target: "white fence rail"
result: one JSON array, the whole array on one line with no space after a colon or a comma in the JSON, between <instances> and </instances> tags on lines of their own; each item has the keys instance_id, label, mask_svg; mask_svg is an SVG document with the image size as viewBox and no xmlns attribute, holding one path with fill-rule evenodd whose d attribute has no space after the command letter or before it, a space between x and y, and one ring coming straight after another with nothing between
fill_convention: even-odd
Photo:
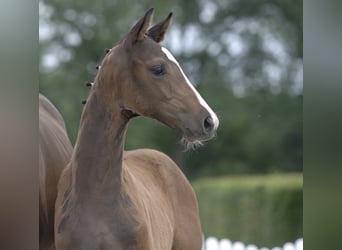
<instances>
[{"instance_id":1,"label":"white fence rail","mask_svg":"<svg viewBox=\"0 0 342 250\"><path fill-rule=\"evenodd\" d=\"M289 242L285 243L282 247L264 248L266 247L259 248L256 246L251 244L247 245L246 245L241 242L231 242L230 240L226 239L219 240L213 237L208 237L204 242L203 250L303 250L303 240L302 238L298 239L293 243Z\"/></svg>"}]
</instances>

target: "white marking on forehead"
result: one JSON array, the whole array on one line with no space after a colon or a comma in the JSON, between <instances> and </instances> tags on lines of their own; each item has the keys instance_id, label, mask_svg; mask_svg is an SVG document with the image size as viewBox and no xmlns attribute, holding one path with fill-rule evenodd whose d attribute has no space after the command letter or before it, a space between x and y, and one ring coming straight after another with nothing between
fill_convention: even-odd
<instances>
[{"instance_id":1,"label":"white marking on forehead","mask_svg":"<svg viewBox=\"0 0 342 250\"><path fill-rule=\"evenodd\" d=\"M189 80L180 66L178 62L175 58L171 53L171 52L164 47L161 47L161 48L163 52L168 58L171 61L175 63L178 67L183 76L187 83L193 91L195 94L200 104L208 111L211 116L213 120L214 125L214 129L218 129L217 128L219 124L219 121L216 114L213 111L206 102L197 91Z\"/></svg>"}]
</instances>

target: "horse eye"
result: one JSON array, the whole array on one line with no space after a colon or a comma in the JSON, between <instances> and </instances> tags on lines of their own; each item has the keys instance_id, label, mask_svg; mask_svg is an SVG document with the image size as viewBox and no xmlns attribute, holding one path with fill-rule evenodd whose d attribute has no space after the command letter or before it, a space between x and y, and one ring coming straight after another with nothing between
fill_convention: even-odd
<instances>
[{"instance_id":1,"label":"horse eye","mask_svg":"<svg viewBox=\"0 0 342 250\"><path fill-rule=\"evenodd\" d=\"M154 66L153 66L149 69L151 73L157 76L161 76L165 74L166 73L164 65L156 65Z\"/></svg>"}]
</instances>

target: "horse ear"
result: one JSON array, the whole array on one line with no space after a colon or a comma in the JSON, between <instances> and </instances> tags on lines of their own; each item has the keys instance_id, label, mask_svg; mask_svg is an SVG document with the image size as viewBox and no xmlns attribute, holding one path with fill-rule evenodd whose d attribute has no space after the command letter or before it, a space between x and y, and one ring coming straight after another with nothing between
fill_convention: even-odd
<instances>
[{"instance_id":1,"label":"horse ear","mask_svg":"<svg viewBox=\"0 0 342 250\"><path fill-rule=\"evenodd\" d=\"M171 12L165 19L152 27L148 30L148 36L152 38L154 41L158 43L162 41L164 38L166 32L171 23L173 13Z\"/></svg>"},{"instance_id":2,"label":"horse ear","mask_svg":"<svg viewBox=\"0 0 342 250\"><path fill-rule=\"evenodd\" d=\"M154 8L150 8L145 14L133 27L129 32L126 38L126 40L125 42L130 44L131 45L139 41L143 40L146 34L152 18L154 10Z\"/></svg>"}]
</instances>

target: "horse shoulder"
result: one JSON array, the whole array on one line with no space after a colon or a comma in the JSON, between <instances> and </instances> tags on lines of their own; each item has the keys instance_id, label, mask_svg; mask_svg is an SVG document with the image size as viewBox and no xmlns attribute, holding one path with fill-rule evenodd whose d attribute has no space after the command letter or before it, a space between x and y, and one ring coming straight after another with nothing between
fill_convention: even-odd
<instances>
[{"instance_id":1,"label":"horse shoulder","mask_svg":"<svg viewBox=\"0 0 342 250\"><path fill-rule=\"evenodd\" d=\"M170 206L172 210L173 232L173 249L200 249L202 242L202 234L199 216L199 212L196 195L190 183L177 164L168 156L162 152L150 149L138 149L140 150L129 151L125 152L124 162L128 163L127 170L137 171L144 171L148 175L153 176L154 179L158 181L158 185L167 197L170 203ZM157 209L161 209L160 205Z\"/></svg>"},{"instance_id":2,"label":"horse shoulder","mask_svg":"<svg viewBox=\"0 0 342 250\"><path fill-rule=\"evenodd\" d=\"M126 164L128 171L138 171L135 169L145 172L146 175L149 175L158 180L159 184L164 186L168 183L170 179L177 179L181 182L188 182L184 175L177 165L170 157L163 153L159 151L152 149L137 149L139 150L126 151L124 157L124 161Z\"/></svg>"},{"instance_id":3,"label":"horse shoulder","mask_svg":"<svg viewBox=\"0 0 342 250\"><path fill-rule=\"evenodd\" d=\"M128 170L134 167L129 165L134 165L136 168L143 169L147 174L152 175L160 181L164 183L161 184L175 195L179 192L184 193L187 195L191 196L191 200L193 200L193 196L194 194L191 185L186 177L177 164L167 155L159 151L151 149L137 149L139 150L127 151L125 153L124 160L128 166Z\"/></svg>"}]
</instances>

